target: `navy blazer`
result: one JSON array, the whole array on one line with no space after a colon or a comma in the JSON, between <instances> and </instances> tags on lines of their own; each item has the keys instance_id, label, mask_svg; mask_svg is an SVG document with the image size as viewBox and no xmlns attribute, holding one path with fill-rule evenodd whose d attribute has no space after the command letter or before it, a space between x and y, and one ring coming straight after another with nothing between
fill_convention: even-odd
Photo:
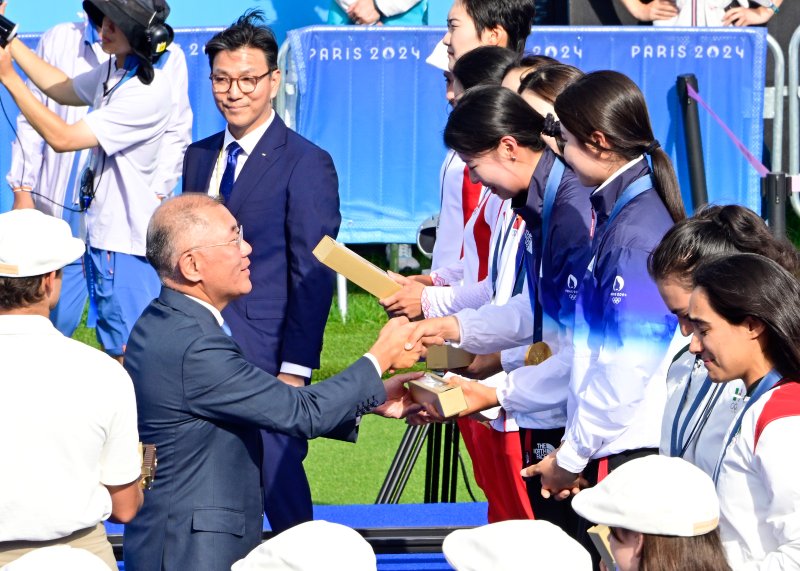
<instances>
[{"instance_id":1,"label":"navy blazer","mask_svg":"<svg viewBox=\"0 0 800 571\"><path fill-rule=\"evenodd\" d=\"M274 429L297 437L312 438L338 428L348 430L351 440L356 439L355 418L385 400L385 389L373 364L365 357L332 379L303 388L289 386L247 361L235 341L223 332L210 310L166 286L140 317L131 332L124 365L133 380L137 400L140 440L157 445L158 465L154 488L145 492L144 506L135 519L125 527L125 564L127 571L160 571L165 570L224 571L260 543L262 531L261 462L260 428Z\"/></svg>"},{"instance_id":2,"label":"navy blazer","mask_svg":"<svg viewBox=\"0 0 800 571\"><path fill-rule=\"evenodd\" d=\"M222 313L248 360L275 375L283 361L318 369L324 330L331 304L336 273L322 265L311 252L325 234L336 238L341 220L339 209L338 178L330 155L293 131L276 115L237 177L227 207L244 229L244 237L252 246L250 277L253 287L251 293L232 302ZM189 145L184 159L183 192L206 192L222 147L224 131Z\"/></svg>"}]
</instances>

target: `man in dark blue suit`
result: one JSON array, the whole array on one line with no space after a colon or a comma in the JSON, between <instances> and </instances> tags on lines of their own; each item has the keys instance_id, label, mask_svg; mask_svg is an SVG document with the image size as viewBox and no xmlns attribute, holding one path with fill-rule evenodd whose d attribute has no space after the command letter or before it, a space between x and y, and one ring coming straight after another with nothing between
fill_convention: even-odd
<instances>
[{"instance_id":1,"label":"man in dark blue suit","mask_svg":"<svg viewBox=\"0 0 800 571\"><path fill-rule=\"evenodd\" d=\"M318 368L324 330L333 294L334 274L315 259L311 251L325 234L336 237L340 222L338 180L330 155L289 129L273 110L271 102L279 89L281 72L277 67L278 46L271 31L263 25L260 12L252 10L210 40L205 47L211 67L211 87L217 106L228 123L226 130L189 146L184 160L183 191L221 195L237 221L245 227L254 246L251 274L253 292L231 303L223 314L247 359L287 383L300 387L309 382L313 368ZM265 463L263 467L264 507L273 531L280 531L312 518L311 494L302 464L307 452L307 441L268 430L263 433Z\"/></svg>"},{"instance_id":2,"label":"man in dark blue suit","mask_svg":"<svg viewBox=\"0 0 800 571\"><path fill-rule=\"evenodd\" d=\"M390 320L369 352L340 374L313 386L291 387L249 362L227 331L222 312L228 304L251 291L249 255L252 247L243 239L242 228L222 204L206 195L188 194L164 202L154 214L147 233L147 257L164 284L160 295L144 312L132 330L124 364L133 379L136 396L140 439L157 445L159 464L153 488L146 492L143 508L125 530L125 564L127 571L225 571L260 543L262 526L260 467L262 452L259 428L272 428L304 439L326 434L355 441L357 417L373 409L383 415L398 417L415 408L402 383L418 375L397 375L383 384L380 374L389 368L410 367L420 355L421 344L407 351L404 347L412 326L406 321Z\"/></svg>"}]
</instances>

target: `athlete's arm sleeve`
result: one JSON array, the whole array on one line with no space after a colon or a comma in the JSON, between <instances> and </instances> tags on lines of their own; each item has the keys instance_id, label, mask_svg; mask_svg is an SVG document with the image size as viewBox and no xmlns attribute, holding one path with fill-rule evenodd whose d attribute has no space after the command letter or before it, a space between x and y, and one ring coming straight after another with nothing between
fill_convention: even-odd
<instances>
[{"instance_id":1,"label":"athlete's arm sleeve","mask_svg":"<svg viewBox=\"0 0 800 571\"><path fill-rule=\"evenodd\" d=\"M485 305L477 309L466 309L459 311L456 315L461 333L459 342L457 346L467 351L477 354L487 354L522 345L527 345L532 342L533 326L533 319L527 289L523 289L521 293L512 297L509 302L502 306L490 305Z\"/></svg>"},{"instance_id":2,"label":"athlete's arm sleeve","mask_svg":"<svg viewBox=\"0 0 800 571\"><path fill-rule=\"evenodd\" d=\"M766 554L763 559L746 564L740 568L747 571L789 570L800 568L800 487L797 483L797 476L800 471L800 455L793 453L797 445L797 438L800 433L800 416L791 416L776 420L768 424L761 434L752 460L762 479L762 490L771 499L768 512L765 516L766 523L772 528L774 539L778 546L775 550Z\"/></svg>"}]
</instances>

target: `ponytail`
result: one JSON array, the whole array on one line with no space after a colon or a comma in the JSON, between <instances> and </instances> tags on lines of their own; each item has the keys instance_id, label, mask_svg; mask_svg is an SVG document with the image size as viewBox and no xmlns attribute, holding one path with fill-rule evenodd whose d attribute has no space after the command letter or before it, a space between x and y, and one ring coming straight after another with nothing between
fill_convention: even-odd
<instances>
[{"instance_id":1,"label":"ponytail","mask_svg":"<svg viewBox=\"0 0 800 571\"><path fill-rule=\"evenodd\" d=\"M591 135L598 131L604 134L609 146L603 150L612 152L630 161L643 154L649 154L652 160L655 188L674 222L682 221L686 216L676 176L671 161L654 138L645 100L641 91L631 79L620 73L612 71L598 71L587 74L568 85L556 99L555 110L562 125L584 145L596 147Z\"/></svg>"},{"instance_id":2,"label":"ponytail","mask_svg":"<svg viewBox=\"0 0 800 571\"><path fill-rule=\"evenodd\" d=\"M674 222L678 222L686 218L686 214L676 175L670 159L662 149L658 148L650 153L656 190Z\"/></svg>"}]
</instances>

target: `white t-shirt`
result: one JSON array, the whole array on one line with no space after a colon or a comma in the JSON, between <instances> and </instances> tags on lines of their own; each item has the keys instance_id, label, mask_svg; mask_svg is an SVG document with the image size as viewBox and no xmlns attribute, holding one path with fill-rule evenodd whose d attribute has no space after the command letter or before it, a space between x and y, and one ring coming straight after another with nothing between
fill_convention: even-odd
<instances>
[{"instance_id":1,"label":"white t-shirt","mask_svg":"<svg viewBox=\"0 0 800 571\"><path fill-rule=\"evenodd\" d=\"M158 181L163 137L169 125L172 112L172 88L164 70L156 69L151 85L144 85L135 76L123 81L128 72L124 69L117 70L112 57L111 70L106 63L73 79L74 90L81 99L94 106L84 120L97 138L100 146L92 152L91 163L95 165L95 197L86 216L88 239L91 246L112 251L141 256L145 254L146 228L164 190L162 181Z\"/></svg>"},{"instance_id":2,"label":"white t-shirt","mask_svg":"<svg viewBox=\"0 0 800 571\"><path fill-rule=\"evenodd\" d=\"M136 480L140 473L136 404L132 382L120 364L101 352L60 334L44 316L2 315L0 319L0 360L3 370L0 380L0 449L4 457L0 476L0 541L23 540L43 541L61 538L77 530L93 526L109 517L112 505L109 493L104 485L124 485Z\"/></svg>"}]
</instances>

